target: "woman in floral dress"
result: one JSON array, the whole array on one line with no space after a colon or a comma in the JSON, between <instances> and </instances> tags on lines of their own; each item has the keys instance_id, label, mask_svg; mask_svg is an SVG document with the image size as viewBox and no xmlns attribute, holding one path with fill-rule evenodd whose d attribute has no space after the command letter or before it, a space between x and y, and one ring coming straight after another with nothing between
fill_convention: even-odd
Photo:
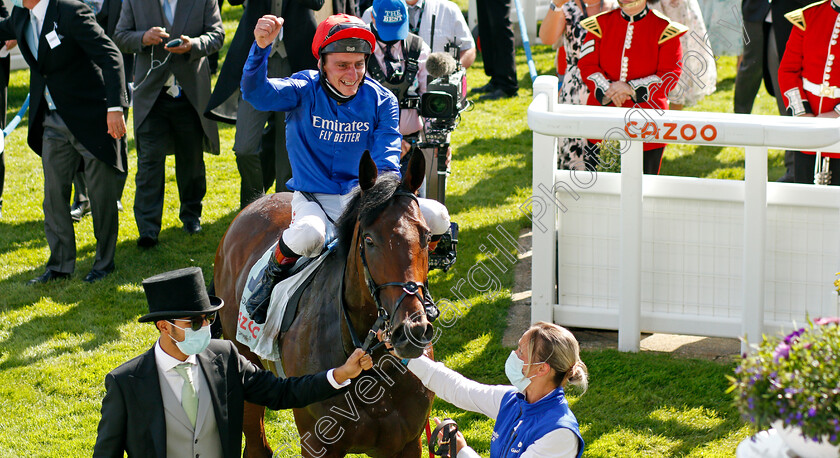
<instances>
[{"instance_id":1,"label":"woman in floral dress","mask_svg":"<svg viewBox=\"0 0 840 458\"><path fill-rule=\"evenodd\" d=\"M618 5L612 0L570 0L564 4L561 0L553 0L539 31L539 37L545 44L552 45L556 49L565 46L566 71L561 86L559 101L566 104L586 105L588 97L588 91L581 79L580 71L577 66L581 47L587 32L580 26L580 22L586 18L613 9ZM583 154L586 140L579 138L564 138L561 143L558 167L564 169L584 169Z\"/></svg>"},{"instance_id":2,"label":"woman in floral dress","mask_svg":"<svg viewBox=\"0 0 840 458\"><path fill-rule=\"evenodd\" d=\"M715 92L717 75L716 68L716 62L712 54L712 48L707 36L707 30L698 0L649 0L648 5L662 13L670 19L688 27L689 31L680 37L683 56L683 71L677 86L669 95L669 109L677 110L694 105L706 96Z\"/></svg>"}]
</instances>

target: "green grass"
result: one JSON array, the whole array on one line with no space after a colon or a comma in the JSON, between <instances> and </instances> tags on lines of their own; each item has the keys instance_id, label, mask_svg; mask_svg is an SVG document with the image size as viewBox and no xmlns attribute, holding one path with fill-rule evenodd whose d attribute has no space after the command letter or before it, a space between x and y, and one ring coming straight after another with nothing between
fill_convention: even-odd
<instances>
[{"instance_id":1,"label":"green grass","mask_svg":"<svg viewBox=\"0 0 840 458\"><path fill-rule=\"evenodd\" d=\"M115 273L93 287L79 280L92 266L95 245L90 217L76 225L78 260L74 279L30 289L23 283L42 272L48 250L43 232L42 195L43 176L40 159L25 146L26 122L7 139L7 170L4 211L0 224L0 412L0 456L35 456L58 457L90 454L95 439L105 374L124 361L148 349L158 336L153 327L135 322L147 310L140 280L165 270L200 265L209 283L216 245L238 209L238 175L231 151L234 129L221 124L222 155L206 157L209 190L204 202L203 233L190 237L181 231L177 216L178 205L172 158L167 161L166 198L161 245L147 252L135 247L137 233L132 214L136 157L131 141L130 176L123 200L126 210L121 214ZM505 383L503 364L510 349L501 345L510 298L513 268L502 272L477 249L499 225L514 235L529 224L517 207L531 195L531 136L524 113L533 93L522 53L518 53L518 70L522 87L519 98L476 104L453 135L454 162L446 204L462 229L458 264L447 273L436 272L430 277L434 297L456 300L452 291L474 265L493 273L499 284L484 292L465 286L459 290L472 305L444 333L436 348L436 357L467 376L488 383ZM588 351L582 355L590 370L590 389L584 396L571 395L571 406L580 421L589 456L733 456L735 445L749 434L724 392L732 365L673 358L667 355ZM690 176L738 178L743 176L743 154L736 151L672 146L667 149L663 173ZM487 457L492 421L437 400L432 414L456 418L471 445ZM290 411L268 413L268 439L283 457L297 450L297 436ZM694 110L731 111L734 58L722 58L719 90ZM11 76L9 117L16 113L27 92L28 71L17 71ZM552 73L552 51L542 46L533 49L540 74ZM226 6L223 14L230 43L240 10ZM486 83L480 59L468 74L471 87ZM773 114L774 102L762 91L755 113ZM781 174L781 156L771 157L771 179ZM505 262L499 253L490 252L498 261ZM478 272L477 281L488 279Z\"/></svg>"}]
</instances>

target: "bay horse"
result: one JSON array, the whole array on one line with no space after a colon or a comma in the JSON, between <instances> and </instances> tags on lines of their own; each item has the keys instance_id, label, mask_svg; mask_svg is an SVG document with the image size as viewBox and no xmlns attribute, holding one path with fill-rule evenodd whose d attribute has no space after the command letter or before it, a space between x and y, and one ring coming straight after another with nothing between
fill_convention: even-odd
<instances>
[{"instance_id":1,"label":"bay horse","mask_svg":"<svg viewBox=\"0 0 840 458\"><path fill-rule=\"evenodd\" d=\"M336 226L338 245L329 254L300 298L297 315L288 331L280 337L282 367L287 377L311 374L339 366L368 333L380 316L386 317L384 329L399 358L379 349L373 353L374 367L352 381L350 388L327 400L293 411L301 442L301 454L305 457L341 457L348 453L363 453L373 457L397 457L420 458L422 450L421 434L426 425L434 396L398 359L419 357L425 350L430 354L433 328L426 315L424 296L416 291L426 288L428 268L428 246L431 235L414 195L425 175L425 161L421 152L412 155L402 181L394 174L378 175L377 167L366 150L359 164L359 186ZM221 241L216 254L213 283L216 294L226 302L220 313L223 335L234 343L246 358L263 368L261 360L235 338L240 300L250 269L290 223L291 193L278 193L262 197L247 207L234 219ZM264 407L245 402L244 430L246 457L269 457L273 454L264 432Z\"/></svg>"}]
</instances>

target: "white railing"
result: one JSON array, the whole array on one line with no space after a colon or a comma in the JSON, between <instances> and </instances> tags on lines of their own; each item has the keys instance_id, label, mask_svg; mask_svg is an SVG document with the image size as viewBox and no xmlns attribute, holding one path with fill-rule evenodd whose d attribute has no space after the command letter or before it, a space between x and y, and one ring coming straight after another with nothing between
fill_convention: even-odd
<instances>
[{"instance_id":1,"label":"white railing","mask_svg":"<svg viewBox=\"0 0 840 458\"><path fill-rule=\"evenodd\" d=\"M533 197L520 207L531 215L533 230L532 321L552 321L569 326L617 329L621 351L638 351L640 331L748 338L753 343L772 327L789 328L792 322L840 313L831 283L840 266L840 188L767 182L767 149L840 151L840 124L837 120L559 105L556 76L539 76L534 85L534 99L528 110L528 121L533 133ZM657 134L661 142L743 147L745 151L745 181L642 175L642 134L650 139ZM621 174L557 170L557 137L621 140Z\"/></svg>"}]
</instances>

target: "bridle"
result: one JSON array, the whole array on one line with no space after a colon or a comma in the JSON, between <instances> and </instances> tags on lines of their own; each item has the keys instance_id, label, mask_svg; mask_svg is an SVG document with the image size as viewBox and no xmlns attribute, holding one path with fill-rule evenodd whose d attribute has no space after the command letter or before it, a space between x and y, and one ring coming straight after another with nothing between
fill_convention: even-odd
<instances>
[{"instance_id":1,"label":"bridle","mask_svg":"<svg viewBox=\"0 0 840 458\"><path fill-rule=\"evenodd\" d=\"M343 314L355 347L362 348L364 352L373 351L391 338L391 327L392 323L391 316L396 316L398 309L406 298L410 296L416 297L424 306L423 313L429 322L436 320L440 313L431 296L426 283L419 283L411 280L404 282L388 282L379 284L373 279L369 269L364 245L361 234L358 230L361 219L357 219L356 239L359 249L359 253L363 268L366 286L377 308L378 317L368 333L364 343L361 343L355 332L349 317L349 313L343 299L343 284L344 274L342 276L339 300L342 306ZM403 290L391 314L383 307L380 296L381 290L387 287L399 287ZM401 196L407 196L418 202L414 194L398 188L389 200ZM371 347L380 330L384 330L384 337L383 341Z\"/></svg>"}]
</instances>

